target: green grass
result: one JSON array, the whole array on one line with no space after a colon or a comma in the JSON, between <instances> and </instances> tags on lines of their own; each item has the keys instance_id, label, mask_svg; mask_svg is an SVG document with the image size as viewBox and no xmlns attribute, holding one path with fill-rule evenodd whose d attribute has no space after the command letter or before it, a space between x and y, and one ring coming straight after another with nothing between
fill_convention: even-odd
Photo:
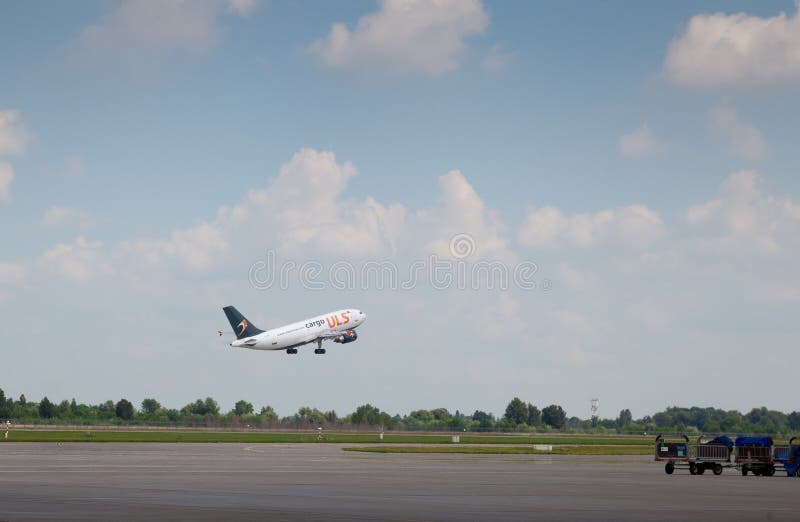
<instances>
[{"instance_id":1,"label":"green grass","mask_svg":"<svg viewBox=\"0 0 800 522\"><path fill-rule=\"evenodd\" d=\"M313 443L318 441L316 433L234 432L204 431L155 431L65 430L20 430L12 429L7 440L0 437L0 443L7 442L155 442L159 443L176 442L219 443ZM652 448L653 441L649 438L635 437L607 437L535 436L461 435L461 444L530 444L639 446ZM325 433L321 443L380 443L435 444L451 444L451 435L419 434L385 434L382 442L377 433Z\"/></svg>"},{"instance_id":2,"label":"green grass","mask_svg":"<svg viewBox=\"0 0 800 522\"><path fill-rule=\"evenodd\" d=\"M374 453L392 453L407 454L412 453L435 454L488 454L492 455L503 454L561 455L650 455L654 451L649 447L628 445L624 446L595 445L569 446L554 447L552 451L540 451L528 446L435 446L429 445L427 446L376 446L343 448L344 451Z\"/></svg>"},{"instance_id":3,"label":"green grass","mask_svg":"<svg viewBox=\"0 0 800 522\"><path fill-rule=\"evenodd\" d=\"M467 435L459 437L462 444L542 444L575 445L645 445L652 448L655 438L638 436L627 437L613 436L585 436L556 435L514 436Z\"/></svg>"},{"instance_id":4,"label":"green grass","mask_svg":"<svg viewBox=\"0 0 800 522\"><path fill-rule=\"evenodd\" d=\"M48 430L11 430L7 442L143 442L166 443L176 442L197 443L311 443L318 442L316 433L233 432L177 431L108 431L104 430L92 431L82 430L70 431ZM335 443L355 443L380 442L377 434L326 433L320 442ZM443 443L447 441L447 437L410 436L408 442L414 443L429 443L434 442ZM390 441L393 437L385 436L385 441Z\"/></svg>"}]
</instances>

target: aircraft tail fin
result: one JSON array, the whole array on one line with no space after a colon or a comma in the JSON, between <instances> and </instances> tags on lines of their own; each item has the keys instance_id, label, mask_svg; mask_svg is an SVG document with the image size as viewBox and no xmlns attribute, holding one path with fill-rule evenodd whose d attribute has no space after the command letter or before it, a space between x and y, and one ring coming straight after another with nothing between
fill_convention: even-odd
<instances>
[{"instance_id":1,"label":"aircraft tail fin","mask_svg":"<svg viewBox=\"0 0 800 522\"><path fill-rule=\"evenodd\" d=\"M226 306L223 309L232 327L237 339L254 336L263 332L255 326L247 319L233 306Z\"/></svg>"}]
</instances>

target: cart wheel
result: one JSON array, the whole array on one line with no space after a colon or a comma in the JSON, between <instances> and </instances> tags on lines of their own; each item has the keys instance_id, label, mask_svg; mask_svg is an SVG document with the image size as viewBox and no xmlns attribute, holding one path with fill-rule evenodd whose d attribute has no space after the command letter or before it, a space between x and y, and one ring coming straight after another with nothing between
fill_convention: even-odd
<instances>
[{"instance_id":1,"label":"cart wheel","mask_svg":"<svg viewBox=\"0 0 800 522\"><path fill-rule=\"evenodd\" d=\"M697 466L695 471L696 475L703 475L705 471L705 469L703 465L699 465Z\"/></svg>"},{"instance_id":2,"label":"cart wheel","mask_svg":"<svg viewBox=\"0 0 800 522\"><path fill-rule=\"evenodd\" d=\"M747 476L749 470L747 466L743 466L741 469L741 472L742 476Z\"/></svg>"},{"instance_id":3,"label":"cart wheel","mask_svg":"<svg viewBox=\"0 0 800 522\"><path fill-rule=\"evenodd\" d=\"M670 475L673 474L675 468L673 463L669 462L665 465L665 472Z\"/></svg>"},{"instance_id":4,"label":"cart wheel","mask_svg":"<svg viewBox=\"0 0 800 522\"><path fill-rule=\"evenodd\" d=\"M721 475L723 471L722 465L717 463L717 464L714 465L713 470L714 475Z\"/></svg>"},{"instance_id":5,"label":"cart wheel","mask_svg":"<svg viewBox=\"0 0 800 522\"><path fill-rule=\"evenodd\" d=\"M690 475L695 475L696 473L696 467L695 463L691 462L689 464L689 471Z\"/></svg>"}]
</instances>

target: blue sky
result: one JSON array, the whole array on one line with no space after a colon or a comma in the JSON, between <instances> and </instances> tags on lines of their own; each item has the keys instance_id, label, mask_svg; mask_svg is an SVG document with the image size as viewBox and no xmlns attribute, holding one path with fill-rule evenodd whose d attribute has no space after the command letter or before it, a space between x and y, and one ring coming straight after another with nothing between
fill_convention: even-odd
<instances>
[{"instance_id":1,"label":"blue sky","mask_svg":"<svg viewBox=\"0 0 800 522\"><path fill-rule=\"evenodd\" d=\"M661 6L638 2L364 2L340 3L229 1L160 3L125 0L67 4L2 2L0 9L0 231L0 306L2 359L13 362L0 382L8 394L87 401L154 396L173 407L210 394L228 407L241 397L289 414L305 404L347 413L366 400L394 413L420 407L500 411L514 394L541 406L558 401L573 415L587 416L590 397L601 398L601 415L612 416L626 406L639 416L673 404L790 410L795 406L783 387L767 385L796 359L800 201L796 146L800 116L800 29L795 2L674 2ZM247 271L270 250L281 260L334 262L392 261L402 268L435 252L445 257L453 234L468 234L478 250L465 261L499 260L511 267L527 259L538 264L537 290L434 290L424 283L410 290L254 289ZM232 351L212 335L226 325L220 307L234 303L262 329L348 305L370 313L359 341L319 357ZM712 372L694 370L698 356Z\"/></svg>"}]
</instances>

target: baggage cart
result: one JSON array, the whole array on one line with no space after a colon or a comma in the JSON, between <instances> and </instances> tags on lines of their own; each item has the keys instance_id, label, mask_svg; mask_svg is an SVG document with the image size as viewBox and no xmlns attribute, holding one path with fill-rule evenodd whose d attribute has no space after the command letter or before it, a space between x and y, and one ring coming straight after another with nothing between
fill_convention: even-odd
<instances>
[{"instance_id":1,"label":"baggage cart","mask_svg":"<svg viewBox=\"0 0 800 522\"><path fill-rule=\"evenodd\" d=\"M773 460L777 470L784 470L789 477L800 477L800 438L794 437L789 440L789 445L777 445L773 446Z\"/></svg>"},{"instance_id":2,"label":"baggage cart","mask_svg":"<svg viewBox=\"0 0 800 522\"><path fill-rule=\"evenodd\" d=\"M735 444L736 448L736 456L735 461L736 467L744 477L750 473L757 476L773 476L776 470L775 463L773 459L773 440L769 437L737 437Z\"/></svg>"},{"instance_id":3,"label":"baggage cart","mask_svg":"<svg viewBox=\"0 0 800 522\"><path fill-rule=\"evenodd\" d=\"M688 466L690 474L695 475L702 475L707 470L711 470L715 476L722 474L724 467L732 467L733 465L731 458L733 445L733 441L728 437L723 435L715 438L709 441L703 442L703 437L698 438L697 444L689 447L689 459Z\"/></svg>"},{"instance_id":4,"label":"baggage cart","mask_svg":"<svg viewBox=\"0 0 800 522\"><path fill-rule=\"evenodd\" d=\"M666 440L660 433L655 439L655 461L660 462L665 462L665 472L672 475L677 467L688 467L689 461L689 438L685 435L680 436L685 440L681 442Z\"/></svg>"}]
</instances>

